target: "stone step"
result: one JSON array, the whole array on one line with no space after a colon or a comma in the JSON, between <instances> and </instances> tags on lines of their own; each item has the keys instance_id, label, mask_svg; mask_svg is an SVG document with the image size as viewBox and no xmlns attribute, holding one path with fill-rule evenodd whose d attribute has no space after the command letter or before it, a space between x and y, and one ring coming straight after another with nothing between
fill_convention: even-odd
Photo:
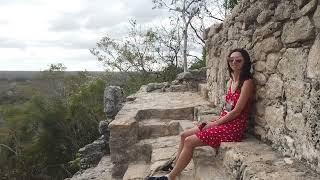
<instances>
[{"instance_id":1,"label":"stone step","mask_svg":"<svg viewBox=\"0 0 320 180\"><path fill-rule=\"evenodd\" d=\"M147 120L140 121L139 124L138 136L140 140L143 139L147 139L160 137L167 136L178 135L180 131L179 130L179 123L176 121L167 120L159 119L145 119Z\"/></svg>"},{"instance_id":2,"label":"stone step","mask_svg":"<svg viewBox=\"0 0 320 180\"><path fill-rule=\"evenodd\" d=\"M144 180L146 176L147 177L150 170L150 164L145 162L132 162L134 163L130 163L126 172L124 176L123 175L123 180Z\"/></svg>"},{"instance_id":3,"label":"stone step","mask_svg":"<svg viewBox=\"0 0 320 180\"><path fill-rule=\"evenodd\" d=\"M277 180L281 179L285 180L288 179L292 180L299 179L303 179L313 180L320 179L320 175L311 170L301 162L288 158L283 157L277 152L273 151L271 147L259 141L253 137L249 137L242 142L232 143L222 143L218 153L217 158L221 160L226 171L230 175L231 179L244 179L242 180L251 179L272 179Z\"/></svg>"},{"instance_id":4,"label":"stone step","mask_svg":"<svg viewBox=\"0 0 320 180\"><path fill-rule=\"evenodd\" d=\"M198 85L198 91L201 97L202 97L207 100L208 98L208 93L209 91L208 90L207 83L201 83L199 84Z\"/></svg>"},{"instance_id":5,"label":"stone step","mask_svg":"<svg viewBox=\"0 0 320 180\"><path fill-rule=\"evenodd\" d=\"M222 161L217 158L217 151L214 149L208 146L202 146L204 147L199 147L195 149L193 156L194 166L195 166L194 171L194 179L197 180L213 180L211 179L220 180L229 180L230 176L227 174L225 172Z\"/></svg>"}]
</instances>

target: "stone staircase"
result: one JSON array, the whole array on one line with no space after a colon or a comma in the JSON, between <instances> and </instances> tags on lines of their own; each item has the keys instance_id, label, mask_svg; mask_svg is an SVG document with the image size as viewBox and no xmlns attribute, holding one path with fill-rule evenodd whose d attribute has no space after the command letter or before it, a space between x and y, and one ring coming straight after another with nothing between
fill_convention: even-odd
<instances>
[{"instance_id":1,"label":"stone staircase","mask_svg":"<svg viewBox=\"0 0 320 180\"><path fill-rule=\"evenodd\" d=\"M168 93L145 93L139 94L124 106L110 126L111 138L111 159L107 158L109 165L105 163L91 171L95 176L87 176L84 178L71 178L75 179L134 180L142 180L149 176L160 176L168 173L159 170L165 165L174 158L177 150L180 139L179 133L194 126L194 122L211 119L218 111L213 108L207 100L203 98L207 92L200 88L206 88L206 86L199 86L199 94L190 92ZM216 150L210 147L199 147L195 149L192 160L178 178L180 180L232 180L236 179L247 180L259 179L264 180L316 180L320 179L320 175L308 168L303 162L294 160L289 157L284 157L267 145L258 140L251 135L247 135L243 142L222 143L219 149ZM96 176L96 172L101 172L100 176ZM113 171L117 171L118 178ZM102 170L104 165L106 169Z\"/></svg>"},{"instance_id":2,"label":"stone staircase","mask_svg":"<svg viewBox=\"0 0 320 180\"><path fill-rule=\"evenodd\" d=\"M187 167L181 174L178 179L181 180L221 180L244 179L258 179L291 180L320 179L320 175L310 169L301 162L298 162L288 157L283 157L269 146L261 142L251 135L247 135L243 142L231 143L222 143L220 148L216 150L210 147L199 147L195 149L192 160ZM166 174L166 172L163 172L159 169L162 167L174 157L177 150L180 138L178 134L183 131L194 126L193 120L204 120L212 118L217 112L208 104L195 106L194 109L193 119L190 119L181 120L155 118L145 119L139 122L139 141L135 146L137 160L130 163L123 177L124 180L142 180L151 175L158 176ZM199 90L201 96L206 97L206 86L200 85Z\"/></svg>"}]
</instances>

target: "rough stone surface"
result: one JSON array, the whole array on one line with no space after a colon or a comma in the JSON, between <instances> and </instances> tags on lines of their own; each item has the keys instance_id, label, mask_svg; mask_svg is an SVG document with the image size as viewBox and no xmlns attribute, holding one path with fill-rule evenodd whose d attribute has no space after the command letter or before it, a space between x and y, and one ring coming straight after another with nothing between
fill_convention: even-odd
<instances>
[{"instance_id":1,"label":"rough stone surface","mask_svg":"<svg viewBox=\"0 0 320 180\"><path fill-rule=\"evenodd\" d=\"M290 48L288 49L287 49L282 58L279 62L278 65L278 69L281 74L282 74L284 79L302 79L304 78L304 74L300 72L305 72L306 70L306 66L308 54L308 51L302 48Z\"/></svg>"},{"instance_id":2,"label":"rough stone surface","mask_svg":"<svg viewBox=\"0 0 320 180\"><path fill-rule=\"evenodd\" d=\"M308 16L303 16L295 23L291 21L291 22L286 23L283 28L283 32L281 37L282 41L283 42L287 44L297 42L301 42L309 40L314 38L314 26L311 22Z\"/></svg>"},{"instance_id":3,"label":"rough stone surface","mask_svg":"<svg viewBox=\"0 0 320 180\"><path fill-rule=\"evenodd\" d=\"M90 179L101 180L121 180L119 179L112 178L111 174L112 164L109 156L104 156L96 167L92 167L83 171L80 171L75 174L72 178L68 178L68 180L86 180Z\"/></svg>"},{"instance_id":4,"label":"rough stone surface","mask_svg":"<svg viewBox=\"0 0 320 180\"><path fill-rule=\"evenodd\" d=\"M294 8L292 4L292 3L289 2L291 1L282 1L277 7L275 10L275 12L274 17L278 20L282 20L289 19L291 15L294 10Z\"/></svg>"},{"instance_id":5,"label":"rough stone surface","mask_svg":"<svg viewBox=\"0 0 320 180\"><path fill-rule=\"evenodd\" d=\"M80 159L80 168L83 170L92 167L96 166L105 153L105 149L106 143L104 140L95 140L93 143L89 144L82 148L78 151Z\"/></svg>"},{"instance_id":6,"label":"rough stone surface","mask_svg":"<svg viewBox=\"0 0 320 180\"><path fill-rule=\"evenodd\" d=\"M274 99L280 98L282 97L283 89L283 82L280 77L276 74L272 74L269 78L267 83L266 86L266 91L265 98Z\"/></svg>"},{"instance_id":7,"label":"rough stone surface","mask_svg":"<svg viewBox=\"0 0 320 180\"><path fill-rule=\"evenodd\" d=\"M117 86L107 86L104 92L104 111L106 114L107 118L112 119L113 119L120 109L121 109L124 98L123 92L121 88Z\"/></svg>"},{"instance_id":8,"label":"rough stone surface","mask_svg":"<svg viewBox=\"0 0 320 180\"><path fill-rule=\"evenodd\" d=\"M265 75L261 73L257 72L256 72L253 77L256 83L256 84L260 85L264 85L265 84L267 80Z\"/></svg>"},{"instance_id":9,"label":"rough stone surface","mask_svg":"<svg viewBox=\"0 0 320 180\"><path fill-rule=\"evenodd\" d=\"M310 78L316 79L320 79L320 63L319 59L320 55L320 35L318 35L314 43L311 48L308 58L307 69L307 77Z\"/></svg>"},{"instance_id":10,"label":"rough stone surface","mask_svg":"<svg viewBox=\"0 0 320 180\"><path fill-rule=\"evenodd\" d=\"M143 138L139 137L140 122L145 121L150 118L171 119L183 119L193 117L193 112L191 108L200 105L208 105L209 103L201 98L197 93L185 92L167 92L165 93L141 93L136 95L136 100L125 105L116 116L115 120L111 122L109 126L110 132L110 142L109 140L110 147L111 159L113 163L119 166L128 167L130 156L126 150ZM122 170L119 168L113 168L113 173L116 177L120 177L124 175L126 168ZM169 128L173 126L165 126L163 130L160 134L170 135L170 133L166 134L165 127Z\"/></svg>"},{"instance_id":11,"label":"rough stone surface","mask_svg":"<svg viewBox=\"0 0 320 180\"><path fill-rule=\"evenodd\" d=\"M268 54L266 62L266 72L270 74L271 73L275 73L278 63L280 59L280 55L275 53L271 53L269 54Z\"/></svg>"},{"instance_id":12,"label":"rough stone surface","mask_svg":"<svg viewBox=\"0 0 320 180\"><path fill-rule=\"evenodd\" d=\"M317 6L317 4L318 0L312 0L307 4L300 10L299 15L304 16L308 14L313 12Z\"/></svg>"},{"instance_id":13,"label":"rough stone surface","mask_svg":"<svg viewBox=\"0 0 320 180\"><path fill-rule=\"evenodd\" d=\"M313 20L315 25L315 27L319 29L320 27L320 5L318 5L315 12L313 16Z\"/></svg>"},{"instance_id":14,"label":"rough stone surface","mask_svg":"<svg viewBox=\"0 0 320 180\"><path fill-rule=\"evenodd\" d=\"M224 102L225 86L229 77L224 60L231 49L242 47L247 49L254 64L254 76L256 87L255 104L253 117L254 121L253 132L264 141L270 143L273 148L292 158L306 161L311 168L320 172L320 141L319 116L320 98L319 94L320 84L320 65L319 61L320 37L320 11L319 0L283 0L279 1L243 0L235 7L231 14L224 22L221 29L210 38L206 40L208 70L207 71L208 98L215 107L221 107ZM252 17L256 18L256 22L247 16L252 9ZM256 15L255 9L259 9L261 11Z\"/></svg>"}]
</instances>

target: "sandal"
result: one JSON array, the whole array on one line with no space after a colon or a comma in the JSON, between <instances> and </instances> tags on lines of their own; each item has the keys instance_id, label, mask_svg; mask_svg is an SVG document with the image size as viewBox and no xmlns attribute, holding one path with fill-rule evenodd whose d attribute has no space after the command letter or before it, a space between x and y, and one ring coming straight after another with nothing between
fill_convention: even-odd
<instances>
[{"instance_id":1,"label":"sandal","mask_svg":"<svg viewBox=\"0 0 320 180\"><path fill-rule=\"evenodd\" d=\"M172 162L168 163L170 164L164 166L164 167L161 168L162 171L171 171L173 168L172 164L174 163Z\"/></svg>"},{"instance_id":2,"label":"sandal","mask_svg":"<svg viewBox=\"0 0 320 180\"><path fill-rule=\"evenodd\" d=\"M174 158L169 160L168 162L169 163L165 165L160 169L163 171L169 171L173 170L173 163L176 158L174 156Z\"/></svg>"}]
</instances>

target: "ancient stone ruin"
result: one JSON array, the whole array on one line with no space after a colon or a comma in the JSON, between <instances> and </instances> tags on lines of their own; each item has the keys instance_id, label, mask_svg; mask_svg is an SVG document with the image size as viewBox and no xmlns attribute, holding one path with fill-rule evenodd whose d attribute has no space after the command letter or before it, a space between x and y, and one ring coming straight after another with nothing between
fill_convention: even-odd
<instances>
[{"instance_id":1,"label":"ancient stone ruin","mask_svg":"<svg viewBox=\"0 0 320 180\"><path fill-rule=\"evenodd\" d=\"M223 24L216 24L209 28L205 35L208 53L207 57L209 100L218 106L222 104L225 84L228 78L225 58L229 50L238 47L246 48L250 52L254 65L254 78L256 82L256 110L254 114L254 133L264 141L272 143L272 147L280 151L285 155L301 160L306 160L312 168L320 172L320 73L320 5L318 0L296 0L292 1L284 0L278 1L242 0L240 4L234 8L232 13Z\"/></svg>"},{"instance_id":2,"label":"ancient stone ruin","mask_svg":"<svg viewBox=\"0 0 320 180\"><path fill-rule=\"evenodd\" d=\"M240 47L248 50L252 56L254 77L256 84L256 93L254 109L250 120L252 124L244 141L236 143L222 143L220 148L215 150L210 147L197 148L190 163L180 176L179 180L244 179L320 179L320 59L320 0L279 0L275 1L263 0L241 0L223 24L214 24L203 33L206 40L207 58L206 78L196 78L193 72L178 75L176 82L168 83L155 83L141 87L139 92L129 97L122 108L108 126L110 133L109 141L110 151L110 156L105 154L95 168L89 168L82 174L76 175L71 179L123 179L128 180L143 179L151 175L158 175L165 174L160 169L174 157L180 138L178 133L193 126L195 121L208 120L219 112L224 102L228 77L226 59L229 50Z\"/></svg>"}]
</instances>

